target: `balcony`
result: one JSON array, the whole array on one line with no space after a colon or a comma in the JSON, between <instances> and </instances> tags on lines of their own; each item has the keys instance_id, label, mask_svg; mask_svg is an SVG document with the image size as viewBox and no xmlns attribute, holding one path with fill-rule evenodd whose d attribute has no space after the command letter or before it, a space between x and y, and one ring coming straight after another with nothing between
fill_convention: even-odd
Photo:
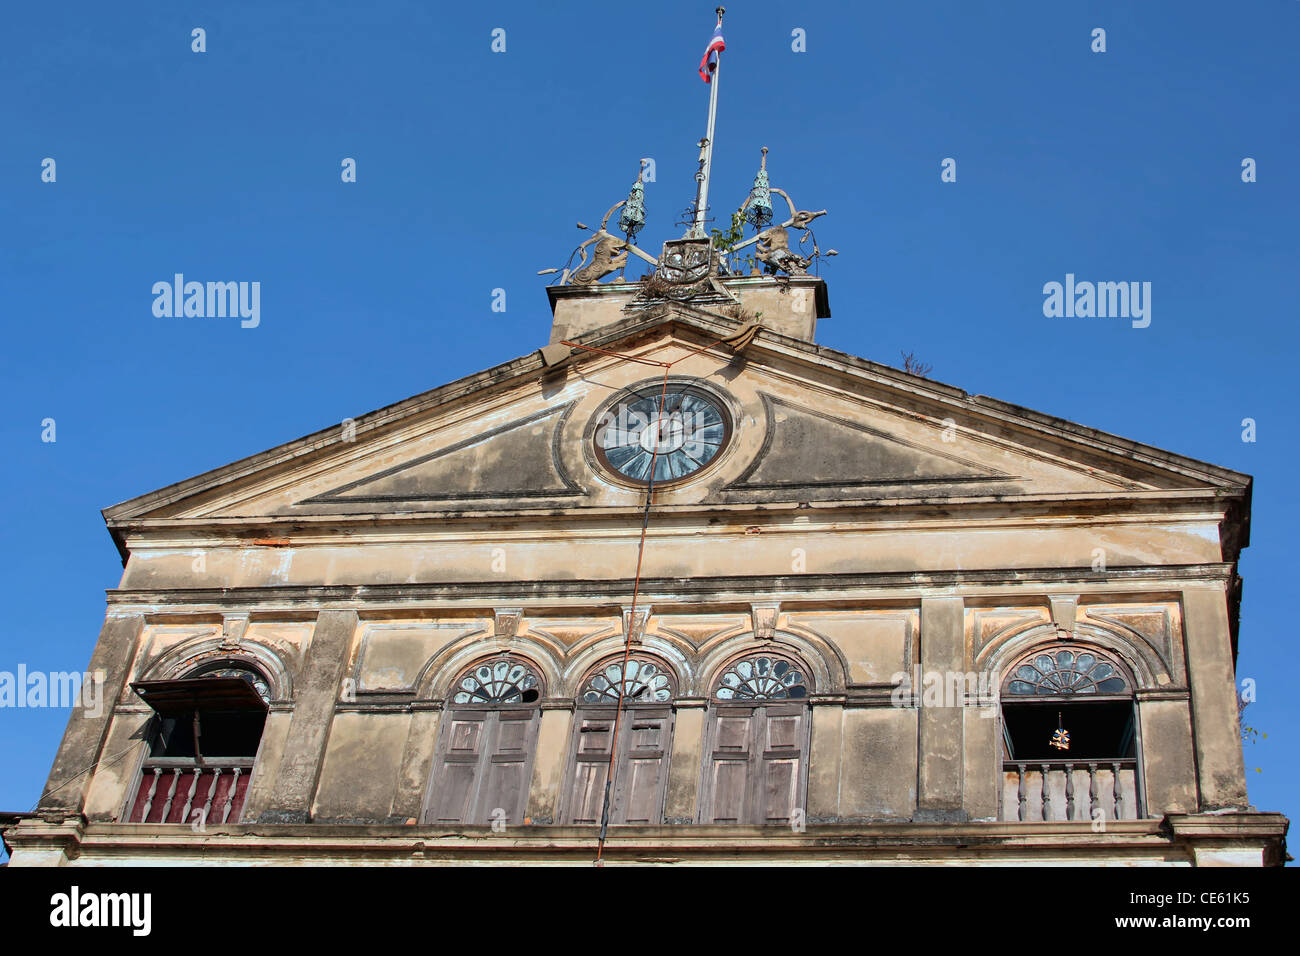
<instances>
[{"instance_id":1,"label":"balcony","mask_svg":"<svg viewBox=\"0 0 1300 956\"><path fill-rule=\"evenodd\" d=\"M134 823L189 823L198 830L209 824L238 823L250 782L254 758L205 759L200 763L191 758L152 757L145 761L136 790L123 822Z\"/></svg>"},{"instance_id":2,"label":"balcony","mask_svg":"<svg viewBox=\"0 0 1300 956\"><path fill-rule=\"evenodd\" d=\"M1132 758L1107 760L1004 761L1001 821L1046 821L1135 820L1142 818L1138 793L1136 760Z\"/></svg>"}]
</instances>

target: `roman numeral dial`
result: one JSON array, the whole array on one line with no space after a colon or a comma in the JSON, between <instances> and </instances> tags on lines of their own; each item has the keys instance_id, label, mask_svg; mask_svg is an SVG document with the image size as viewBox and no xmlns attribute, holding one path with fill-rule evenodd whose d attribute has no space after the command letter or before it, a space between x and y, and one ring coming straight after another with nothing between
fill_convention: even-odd
<instances>
[{"instance_id":1,"label":"roman numeral dial","mask_svg":"<svg viewBox=\"0 0 1300 956\"><path fill-rule=\"evenodd\" d=\"M638 388L605 411L595 429L595 451L601 464L625 482L659 485L678 482L694 476L714 461L729 441L731 430L730 418L719 400L701 389L669 383L666 395L660 383Z\"/></svg>"}]
</instances>

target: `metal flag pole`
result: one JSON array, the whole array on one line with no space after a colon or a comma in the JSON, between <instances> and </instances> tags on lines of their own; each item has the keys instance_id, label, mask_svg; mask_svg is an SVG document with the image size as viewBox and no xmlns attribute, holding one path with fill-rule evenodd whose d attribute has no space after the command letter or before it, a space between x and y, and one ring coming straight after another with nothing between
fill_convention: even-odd
<instances>
[{"instance_id":1,"label":"metal flag pole","mask_svg":"<svg viewBox=\"0 0 1300 956\"><path fill-rule=\"evenodd\" d=\"M707 210L709 186L715 131L721 56L720 51L715 53L716 63L711 74L711 89L706 136L702 143L703 151L701 168L697 174L697 194L695 206L695 217L690 236L694 238L703 238L707 236L705 225ZM719 5L716 9L719 25L725 12L725 8Z\"/></svg>"}]
</instances>

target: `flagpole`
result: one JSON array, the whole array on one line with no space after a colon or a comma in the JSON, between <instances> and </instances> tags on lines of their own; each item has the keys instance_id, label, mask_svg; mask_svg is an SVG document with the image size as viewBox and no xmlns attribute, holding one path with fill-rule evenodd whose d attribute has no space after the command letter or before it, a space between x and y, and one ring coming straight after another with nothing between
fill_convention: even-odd
<instances>
[{"instance_id":1,"label":"flagpole","mask_svg":"<svg viewBox=\"0 0 1300 956\"><path fill-rule=\"evenodd\" d=\"M714 141L721 57L721 52L716 52L716 65L711 74L711 91L702 167L697 176L698 181L695 218L691 234L693 238L703 238L707 236L705 226L708 202L709 184ZM715 11L720 25L726 9L720 6Z\"/></svg>"}]
</instances>

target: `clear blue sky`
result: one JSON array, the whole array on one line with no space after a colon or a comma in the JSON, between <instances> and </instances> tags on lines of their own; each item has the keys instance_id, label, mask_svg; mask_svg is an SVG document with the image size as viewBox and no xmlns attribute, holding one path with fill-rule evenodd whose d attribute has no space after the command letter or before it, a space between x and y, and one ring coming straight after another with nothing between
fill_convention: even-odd
<instances>
[{"instance_id":1,"label":"clear blue sky","mask_svg":"<svg viewBox=\"0 0 1300 956\"><path fill-rule=\"evenodd\" d=\"M11 4L0 40L0 305L4 318L1 578L7 591L0 671L84 669L121 567L99 509L531 351L546 342L550 317L538 269L561 265L587 224L625 195L643 155L656 160L642 245L655 252L689 202L708 94L695 69L713 25L712 2L606 3L256 2ZM1250 720L1270 737L1246 748L1252 801L1263 809L1298 812L1293 600L1296 520L1297 170L1296 51L1300 46L1298 1L1057 3L928 1L905 3L731 3L715 156L714 209L740 204L766 144L772 178L804 208L828 208L817 238L842 254L825 266L834 317L818 328L821 343L890 364L914 349L945 382L1255 475L1252 544L1245 555L1240 673L1259 682ZM37 800L67 718L65 710L0 710L0 810L28 810ZM1152 326L1138 330L1121 320L1045 319L1041 286L1070 272L1082 279L1151 281ZM154 318L151 285L178 272L196 279L260 281L261 326L242 330L236 320ZM340 183L342 158L357 159L358 183ZM207 53L191 53L191 28L206 28ZM957 159L957 183L939 182L944 157ZM1258 161L1258 183L1241 182L1242 158ZM42 158L57 160L57 182L41 183ZM492 289L507 289L507 312L491 312ZM1107 30L1105 54L1090 51L1094 27ZM1245 417L1257 420L1258 442L1240 440ZM41 442L42 419L55 418L57 442ZM490 52L495 27L506 29L506 53ZM806 30L806 53L791 51L793 29Z\"/></svg>"}]
</instances>

